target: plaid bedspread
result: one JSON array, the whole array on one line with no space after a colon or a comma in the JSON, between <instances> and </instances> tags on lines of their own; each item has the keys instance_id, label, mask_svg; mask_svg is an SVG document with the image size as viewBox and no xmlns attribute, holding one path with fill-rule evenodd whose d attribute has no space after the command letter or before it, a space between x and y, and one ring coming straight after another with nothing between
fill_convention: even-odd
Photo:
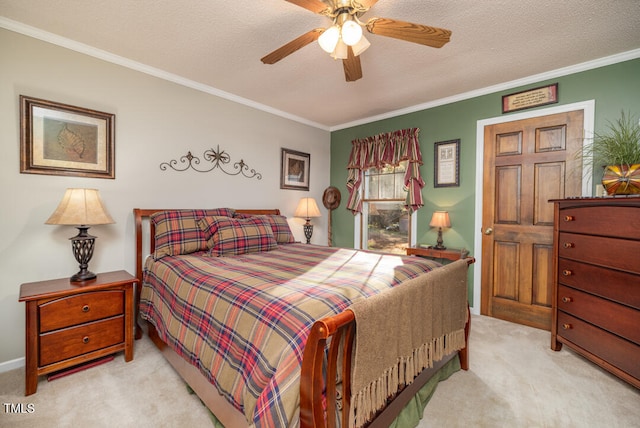
<instances>
[{"instance_id":1,"label":"plaid bedspread","mask_svg":"<svg viewBox=\"0 0 640 428\"><path fill-rule=\"evenodd\" d=\"M294 243L281 245L272 251L229 257L208 257L202 254L165 257L157 261L149 258L146 264L140 304L141 316L155 325L161 338L180 355L198 368L237 409L244 413L249 424L258 427L282 427L298 425L300 371L304 348L310 327L316 320L342 312L356 300L369 296L438 267L436 262L418 258Z\"/></svg>"}]
</instances>

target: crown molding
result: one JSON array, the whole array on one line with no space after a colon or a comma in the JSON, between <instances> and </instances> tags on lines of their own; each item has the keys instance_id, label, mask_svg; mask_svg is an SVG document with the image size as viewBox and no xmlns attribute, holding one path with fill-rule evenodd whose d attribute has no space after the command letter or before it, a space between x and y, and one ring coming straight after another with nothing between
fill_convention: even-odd
<instances>
[{"instance_id":1,"label":"crown molding","mask_svg":"<svg viewBox=\"0 0 640 428\"><path fill-rule=\"evenodd\" d=\"M59 46L137 71L168 81L206 93L253 108L287 119L324 130L329 131L329 127L306 119L236 95L159 69L114 54L31 26L2 17L0 17L0 27L21 34Z\"/></svg>"},{"instance_id":2,"label":"crown molding","mask_svg":"<svg viewBox=\"0 0 640 428\"><path fill-rule=\"evenodd\" d=\"M4 17L0 17L0 27L18 33L50 43L109 62L184 86L263 111L274 115L320 129L331 132L432 108L535 83L634 59L640 58L640 49L633 50L570 66L495 85L420 104L357 120L333 126L328 126L303 118L201 83L110 53L96 48Z\"/></svg>"},{"instance_id":3,"label":"crown molding","mask_svg":"<svg viewBox=\"0 0 640 428\"><path fill-rule=\"evenodd\" d=\"M354 121L331 127L330 131L335 131L381 120L457 102L514 88L540 82L545 80L552 79L626 61L640 58L640 49L633 50L562 68L491 86L475 90L417 105Z\"/></svg>"}]
</instances>

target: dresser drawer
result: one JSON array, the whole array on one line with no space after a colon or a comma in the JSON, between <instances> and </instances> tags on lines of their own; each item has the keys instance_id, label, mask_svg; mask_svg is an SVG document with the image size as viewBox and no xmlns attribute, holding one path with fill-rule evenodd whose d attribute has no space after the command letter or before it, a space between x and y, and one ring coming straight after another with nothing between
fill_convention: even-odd
<instances>
[{"instance_id":1,"label":"dresser drawer","mask_svg":"<svg viewBox=\"0 0 640 428\"><path fill-rule=\"evenodd\" d=\"M558 315L558 336L562 338L562 343L568 341L572 343L632 376L637 379L640 379L640 346L605 331L601 329L559 310Z\"/></svg>"},{"instance_id":2,"label":"dresser drawer","mask_svg":"<svg viewBox=\"0 0 640 428\"><path fill-rule=\"evenodd\" d=\"M111 290L109 291L100 291L84 293L58 299L39 305L40 325L40 331L41 333L110 317L124 313L124 290Z\"/></svg>"},{"instance_id":3,"label":"dresser drawer","mask_svg":"<svg viewBox=\"0 0 640 428\"><path fill-rule=\"evenodd\" d=\"M590 206L586 207L567 208L561 209L559 218L558 227L560 231L591 234L632 239L640 239L640 208L631 206Z\"/></svg>"},{"instance_id":4,"label":"dresser drawer","mask_svg":"<svg viewBox=\"0 0 640 428\"><path fill-rule=\"evenodd\" d=\"M640 276L624 272L618 271L561 258L558 261L558 282L562 284L594 294L635 308L640 310Z\"/></svg>"},{"instance_id":5,"label":"dresser drawer","mask_svg":"<svg viewBox=\"0 0 640 428\"><path fill-rule=\"evenodd\" d=\"M629 256L640 254L640 241L634 241L623 239L610 238L561 232L559 235L558 244L558 251L559 257L591 263L598 265L640 274L640 264L637 257Z\"/></svg>"},{"instance_id":6,"label":"dresser drawer","mask_svg":"<svg viewBox=\"0 0 640 428\"><path fill-rule=\"evenodd\" d=\"M588 321L588 322L620 336L635 343L640 345L640 311L613 302L608 300L561 285L558 290L558 309Z\"/></svg>"},{"instance_id":7,"label":"dresser drawer","mask_svg":"<svg viewBox=\"0 0 640 428\"><path fill-rule=\"evenodd\" d=\"M119 316L107 319L40 335L40 345L39 366L43 366L74 357L80 355L124 342L124 316Z\"/></svg>"}]
</instances>

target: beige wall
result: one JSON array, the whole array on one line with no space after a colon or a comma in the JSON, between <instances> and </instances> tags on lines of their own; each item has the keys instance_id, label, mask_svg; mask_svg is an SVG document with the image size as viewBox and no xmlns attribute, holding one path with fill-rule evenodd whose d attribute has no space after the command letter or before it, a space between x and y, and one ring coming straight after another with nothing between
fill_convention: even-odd
<instances>
[{"instance_id":1,"label":"beige wall","mask_svg":"<svg viewBox=\"0 0 640 428\"><path fill-rule=\"evenodd\" d=\"M94 271L127 270L134 273L134 253L132 211L133 207L251 207L280 208L291 219L300 196L314 196L319 201L324 190L329 184L329 132L145 74L140 72L0 28L0 291L0 371L21 364L24 353L24 304L18 302L20 283L70 276L78 270L68 239L77 232L75 228L44 225L45 221L55 208L67 187L89 187L98 189L116 224L91 228L91 233L98 236L97 247L89 268ZM25 174L19 173L19 98L21 94L116 114L116 180ZM196 157L218 145L230 155L232 164L241 160L262 174L262 180L226 175L217 169L209 173L161 171L158 164L182 157L190 150ZM280 147L311 153L310 192L280 190ZM324 217L315 221L314 243L325 244L327 211L321 206ZM302 223L298 218L289 220L297 239L303 239Z\"/></svg>"}]
</instances>

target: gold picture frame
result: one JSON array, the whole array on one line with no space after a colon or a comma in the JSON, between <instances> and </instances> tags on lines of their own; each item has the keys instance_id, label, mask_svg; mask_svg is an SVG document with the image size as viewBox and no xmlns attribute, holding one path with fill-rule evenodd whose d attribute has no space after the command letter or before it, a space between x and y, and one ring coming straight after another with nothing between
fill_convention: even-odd
<instances>
[{"instance_id":1,"label":"gold picture frame","mask_svg":"<svg viewBox=\"0 0 640 428\"><path fill-rule=\"evenodd\" d=\"M72 176L115 179L115 114L108 113L21 95L20 100L21 129L20 142L20 173Z\"/></svg>"}]
</instances>

